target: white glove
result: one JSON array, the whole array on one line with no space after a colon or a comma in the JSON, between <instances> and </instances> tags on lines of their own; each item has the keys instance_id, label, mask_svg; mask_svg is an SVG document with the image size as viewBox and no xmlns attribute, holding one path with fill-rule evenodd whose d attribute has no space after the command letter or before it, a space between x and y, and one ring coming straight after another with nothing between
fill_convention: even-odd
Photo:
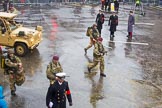
<instances>
[{"instance_id":1,"label":"white glove","mask_svg":"<svg viewBox=\"0 0 162 108\"><path fill-rule=\"evenodd\" d=\"M50 108L52 108L53 104L53 102L50 102L49 105Z\"/></svg>"}]
</instances>

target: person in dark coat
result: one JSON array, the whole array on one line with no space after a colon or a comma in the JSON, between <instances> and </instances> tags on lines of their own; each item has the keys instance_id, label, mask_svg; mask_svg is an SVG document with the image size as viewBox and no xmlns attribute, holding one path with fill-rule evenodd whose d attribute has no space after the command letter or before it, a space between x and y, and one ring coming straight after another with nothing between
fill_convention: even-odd
<instances>
[{"instance_id":1,"label":"person in dark coat","mask_svg":"<svg viewBox=\"0 0 162 108\"><path fill-rule=\"evenodd\" d=\"M11 11L14 6L13 5L13 1L11 0L9 0L9 11L10 9Z\"/></svg>"},{"instance_id":2,"label":"person in dark coat","mask_svg":"<svg viewBox=\"0 0 162 108\"><path fill-rule=\"evenodd\" d=\"M96 19L97 28L100 34L101 37L102 24L103 26L104 20L104 15L102 10L99 10L99 14L98 12Z\"/></svg>"},{"instance_id":3,"label":"person in dark coat","mask_svg":"<svg viewBox=\"0 0 162 108\"><path fill-rule=\"evenodd\" d=\"M113 2L114 4L113 0L110 0L108 10L108 12L111 12L111 6Z\"/></svg>"},{"instance_id":4,"label":"person in dark coat","mask_svg":"<svg viewBox=\"0 0 162 108\"><path fill-rule=\"evenodd\" d=\"M118 14L119 7L119 3L118 0L114 0L114 4L115 10Z\"/></svg>"},{"instance_id":5,"label":"person in dark coat","mask_svg":"<svg viewBox=\"0 0 162 108\"><path fill-rule=\"evenodd\" d=\"M6 0L3 2L3 6L4 12L8 12L9 5L9 1L7 0Z\"/></svg>"},{"instance_id":6,"label":"person in dark coat","mask_svg":"<svg viewBox=\"0 0 162 108\"><path fill-rule=\"evenodd\" d=\"M116 27L118 24L118 17L115 12L116 11L113 11L111 16L110 16L108 24L110 27L110 38L114 37L114 32L116 31Z\"/></svg>"},{"instance_id":7,"label":"person in dark coat","mask_svg":"<svg viewBox=\"0 0 162 108\"><path fill-rule=\"evenodd\" d=\"M72 99L70 90L68 84L68 82L64 80L66 73L60 72L62 73L57 73L56 76L57 76L57 80L53 83L55 84L50 85L50 88L49 86L48 91L46 97L46 106L49 108L66 108L66 97L67 97L69 104L69 106L72 106Z\"/></svg>"},{"instance_id":8,"label":"person in dark coat","mask_svg":"<svg viewBox=\"0 0 162 108\"><path fill-rule=\"evenodd\" d=\"M105 11L107 11L107 6L109 9L110 0L105 0Z\"/></svg>"},{"instance_id":9,"label":"person in dark coat","mask_svg":"<svg viewBox=\"0 0 162 108\"><path fill-rule=\"evenodd\" d=\"M103 10L104 9L105 1L106 0L101 0L101 9Z\"/></svg>"},{"instance_id":10,"label":"person in dark coat","mask_svg":"<svg viewBox=\"0 0 162 108\"><path fill-rule=\"evenodd\" d=\"M133 15L133 11L130 11L128 19L128 36L126 37L131 38L132 38L133 26L135 23L135 19Z\"/></svg>"}]
</instances>

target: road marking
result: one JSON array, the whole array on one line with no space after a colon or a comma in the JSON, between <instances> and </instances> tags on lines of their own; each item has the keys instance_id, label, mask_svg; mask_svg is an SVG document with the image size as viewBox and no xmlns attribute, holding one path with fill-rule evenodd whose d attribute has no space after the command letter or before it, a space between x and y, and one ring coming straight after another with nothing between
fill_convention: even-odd
<instances>
[{"instance_id":1,"label":"road marking","mask_svg":"<svg viewBox=\"0 0 162 108\"><path fill-rule=\"evenodd\" d=\"M135 25L152 25L152 26L156 24L152 23L135 23Z\"/></svg>"},{"instance_id":2,"label":"road marking","mask_svg":"<svg viewBox=\"0 0 162 108\"><path fill-rule=\"evenodd\" d=\"M108 42L121 43L127 44L127 43L131 44L142 45L150 45L148 43L144 43L136 42L129 42L117 41L111 41L109 40Z\"/></svg>"},{"instance_id":3,"label":"road marking","mask_svg":"<svg viewBox=\"0 0 162 108\"><path fill-rule=\"evenodd\" d=\"M135 23L135 25L147 25L152 26L156 24L152 23ZM123 25L127 25L129 23L120 23ZM123 19L123 21L124 21L124 20Z\"/></svg>"}]
</instances>

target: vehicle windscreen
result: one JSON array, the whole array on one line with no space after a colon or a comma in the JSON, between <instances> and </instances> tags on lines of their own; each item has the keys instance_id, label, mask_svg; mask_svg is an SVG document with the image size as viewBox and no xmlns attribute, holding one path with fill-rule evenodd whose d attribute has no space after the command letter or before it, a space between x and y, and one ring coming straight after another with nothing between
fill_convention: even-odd
<instances>
[{"instance_id":1,"label":"vehicle windscreen","mask_svg":"<svg viewBox=\"0 0 162 108\"><path fill-rule=\"evenodd\" d=\"M11 31L15 30L17 27L15 21L9 21L9 24Z\"/></svg>"}]
</instances>

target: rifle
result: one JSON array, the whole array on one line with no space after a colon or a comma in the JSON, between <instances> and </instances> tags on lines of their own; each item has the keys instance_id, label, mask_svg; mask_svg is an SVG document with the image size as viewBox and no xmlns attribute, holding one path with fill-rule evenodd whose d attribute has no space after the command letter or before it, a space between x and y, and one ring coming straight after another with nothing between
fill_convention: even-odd
<instances>
[{"instance_id":1,"label":"rifle","mask_svg":"<svg viewBox=\"0 0 162 108\"><path fill-rule=\"evenodd\" d=\"M107 56L108 51L101 51L103 52L99 52L103 54L103 57L106 53Z\"/></svg>"},{"instance_id":2,"label":"rifle","mask_svg":"<svg viewBox=\"0 0 162 108\"><path fill-rule=\"evenodd\" d=\"M106 48L113 49L113 48L108 46L102 45Z\"/></svg>"}]
</instances>

